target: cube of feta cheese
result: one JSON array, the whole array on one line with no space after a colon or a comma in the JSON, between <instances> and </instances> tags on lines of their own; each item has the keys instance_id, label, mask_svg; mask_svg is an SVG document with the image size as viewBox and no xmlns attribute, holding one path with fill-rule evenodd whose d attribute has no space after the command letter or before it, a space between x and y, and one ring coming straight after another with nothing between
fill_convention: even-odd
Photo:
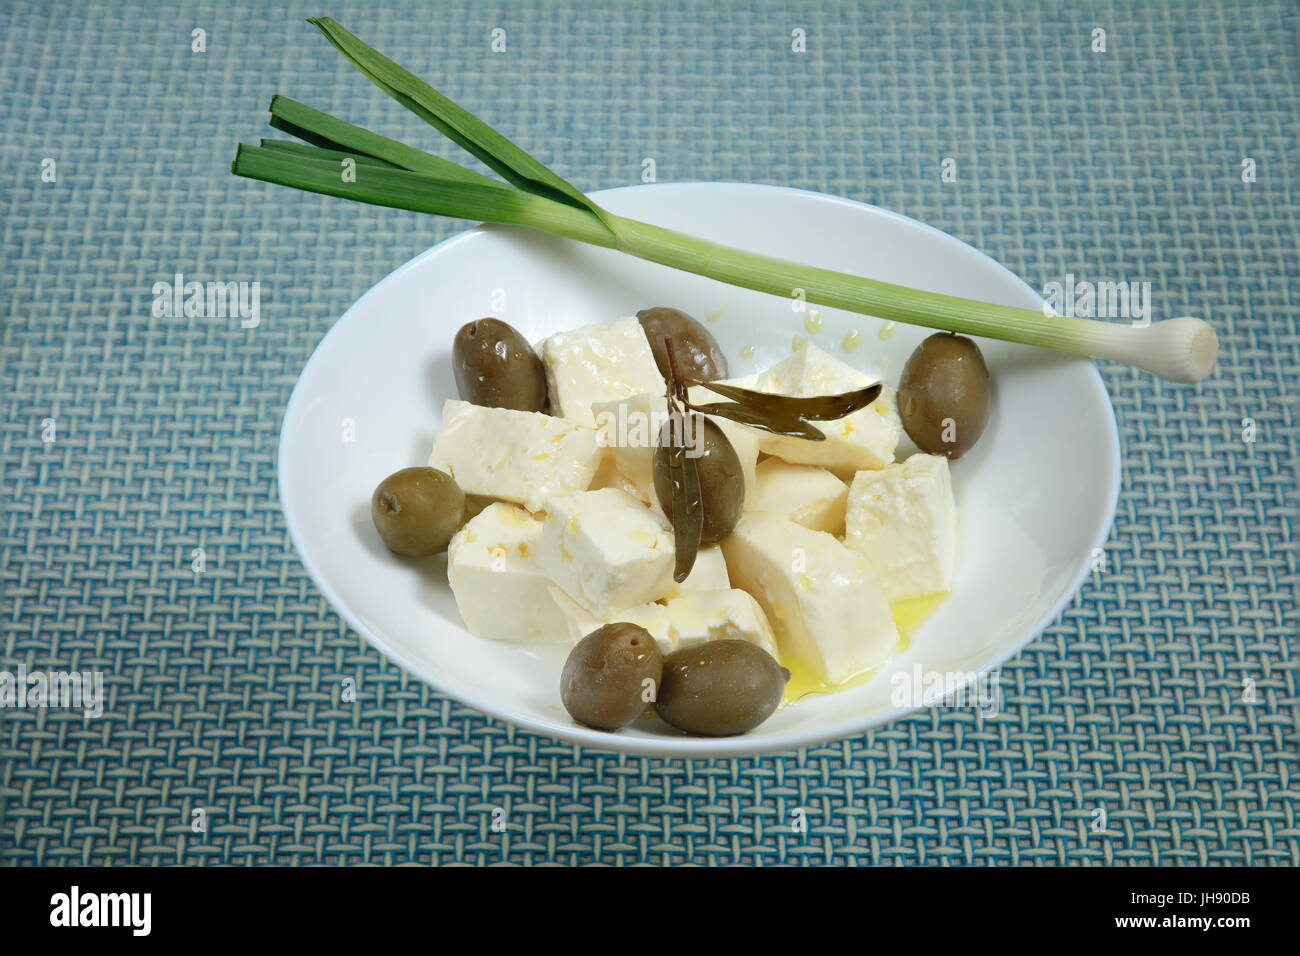
<instances>
[{"instance_id":1,"label":"cube of feta cheese","mask_svg":"<svg viewBox=\"0 0 1300 956\"><path fill-rule=\"evenodd\" d=\"M609 448L612 459L622 474L641 490L646 500L653 500L653 454L659 431L668 420L667 401L663 394L648 393L608 402L597 402L592 405L593 418L601 433L601 442ZM747 498L753 492L759 444L756 434L745 426L717 417L712 419L731 443L741 464ZM714 401L717 397L707 393L698 399L692 388L692 401Z\"/></svg>"},{"instance_id":2,"label":"cube of feta cheese","mask_svg":"<svg viewBox=\"0 0 1300 956\"><path fill-rule=\"evenodd\" d=\"M667 401L663 394L645 393L609 401L597 401L591 407L594 422L600 433L600 441L608 450L609 457L622 475L640 490L640 496L649 501L653 496L653 452L659 431L668 420Z\"/></svg>"},{"instance_id":3,"label":"cube of feta cheese","mask_svg":"<svg viewBox=\"0 0 1300 956\"><path fill-rule=\"evenodd\" d=\"M567 594L561 587L552 585L548 593L565 618L569 642L575 644L603 625L617 621L636 624L653 633L663 628L664 605L650 602L622 609L609 615L601 616L594 614Z\"/></svg>"},{"instance_id":4,"label":"cube of feta cheese","mask_svg":"<svg viewBox=\"0 0 1300 956\"><path fill-rule=\"evenodd\" d=\"M882 467L894 461L894 452L902 433L894 390L884 384L880 394L871 405L841 419L814 423L826 436L825 441L814 441L755 430L762 451L793 463L812 464L843 472ZM810 343L754 378L751 388L758 391L801 397L844 393L872 384L872 379Z\"/></svg>"},{"instance_id":5,"label":"cube of feta cheese","mask_svg":"<svg viewBox=\"0 0 1300 956\"><path fill-rule=\"evenodd\" d=\"M863 554L875 568L887 598L892 602L951 590L954 566L956 513L947 457L915 453L901 464L878 470L858 472L849 493L845 544Z\"/></svg>"},{"instance_id":6,"label":"cube of feta cheese","mask_svg":"<svg viewBox=\"0 0 1300 956\"><path fill-rule=\"evenodd\" d=\"M479 637L509 641L563 642L569 638L568 620L549 593L552 582L541 570L538 559L543 530L543 522L515 504L493 503L469 521L453 536L448 549L448 579L467 630Z\"/></svg>"},{"instance_id":7,"label":"cube of feta cheese","mask_svg":"<svg viewBox=\"0 0 1300 956\"><path fill-rule=\"evenodd\" d=\"M638 318L628 317L552 335L539 343L538 352L545 366L552 411L566 418L588 424L592 422L591 406L595 403L612 401L643 393L664 394L665 384Z\"/></svg>"},{"instance_id":8,"label":"cube of feta cheese","mask_svg":"<svg viewBox=\"0 0 1300 956\"><path fill-rule=\"evenodd\" d=\"M635 605L657 600L673 590L674 536L666 520L625 491L609 488L547 498L540 554L541 566L553 582L598 618Z\"/></svg>"},{"instance_id":9,"label":"cube of feta cheese","mask_svg":"<svg viewBox=\"0 0 1300 956\"><path fill-rule=\"evenodd\" d=\"M747 509L778 512L810 530L823 531L840 537L845 527L845 512L849 489L847 484L825 469L814 466L792 464L772 456L757 465L757 494L745 503Z\"/></svg>"},{"instance_id":10,"label":"cube of feta cheese","mask_svg":"<svg viewBox=\"0 0 1300 956\"><path fill-rule=\"evenodd\" d=\"M534 512L539 509L545 496L566 494L588 488L604 456L597 429L539 413L478 406L457 400L449 400L444 404L442 424L428 464L451 475L464 492L517 503Z\"/></svg>"},{"instance_id":11,"label":"cube of feta cheese","mask_svg":"<svg viewBox=\"0 0 1300 956\"><path fill-rule=\"evenodd\" d=\"M626 492L644 503L648 504L645 492L629 479L618 469L611 451L607 449L600 466L587 490L600 490L606 488L615 488Z\"/></svg>"},{"instance_id":12,"label":"cube of feta cheese","mask_svg":"<svg viewBox=\"0 0 1300 956\"><path fill-rule=\"evenodd\" d=\"M757 598L772 625L781 654L799 660L824 682L835 685L886 659L898 646L899 634L873 568L866 558L826 533L807 529L776 513L748 511L722 545L732 583Z\"/></svg>"},{"instance_id":13,"label":"cube of feta cheese","mask_svg":"<svg viewBox=\"0 0 1300 956\"><path fill-rule=\"evenodd\" d=\"M651 603L625 609L603 618L593 615L557 587L552 587L550 596L568 620L570 640L575 643L604 624L616 621L632 623L644 628L653 636L663 654L713 640L730 639L746 640L761 647L775 658L779 654L772 629L761 607L749 593L736 589L702 590L683 593L664 604Z\"/></svg>"},{"instance_id":14,"label":"cube of feta cheese","mask_svg":"<svg viewBox=\"0 0 1300 956\"><path fill-rule=\"evenodd\" d=\"M669 601L682 592L706 590L710 591L727 590L731 588L725 561L720 545L716 544L699 548L696 559L689 575L681 584L674 583L673 589L664 597Z\"/></svg>"},{"instance_id":15,"label":"cube of feta cheese","mask_svg":"<svg viewBox=\"0 0 1300 956\"><path fill-rule=\"evenodd\" d=\"M737 589L685 591L665 605L666 632L661 640L657 633L655 638L662 644L667 641L673 651L717 640L745 640L762 648L776 659L779 653L772 628L759 603L746 591Z\"/></svg>"}]
</instances>

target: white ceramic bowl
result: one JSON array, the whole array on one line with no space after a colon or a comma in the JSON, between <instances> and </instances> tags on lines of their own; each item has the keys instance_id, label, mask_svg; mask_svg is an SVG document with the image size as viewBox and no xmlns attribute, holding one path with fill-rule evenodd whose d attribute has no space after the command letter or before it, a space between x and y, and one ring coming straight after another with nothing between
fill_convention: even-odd
<instances>
[{"instance_id":1,"label":"white ceramic bowl","mask_svg":"<svg viewBox=\"0 0 1300 956\"><path fill-rule=\"evenodd\" d=\"M821 331L809 335L790 301L754 293L615 253L515 228L485 226L463 233L423 253L375 285L328 332L304 368L287 408L279 447L278 480L287 525L304 564L331 605L378 650L440 691L523 728L603 749L675 757L713 757L798 748L861 732L915 707L891 704L897 673L965 673L995 668L1053 621L1076 592L1110 531L1118 490L1119 448L1113 413L1099 375L1090 362L990 340L980 340L995 386L990 422L978 445L951 468L959 516L957 568L953 593L915 634L907 651L866 683L837 693L802 699L745 736L718 739L686 737L651 718L613 735L575 725L559 702L559 675L567 647L514 645L479 639L464 630L446 579L444 556L410 563L388 553L370 523L369 498L378 482L398 468L427 462L445 398L456 397L450 358L453 335L462 323L495 312L534 342L551 333L628 315L651 305L671 305L705 320L728 355L733 376L759 370L790 354L796 335L895 385L906 357L930 330L900 325L882 337L880 320L821 308ZM737 184L661 184L603 191L595 197L613 211L746 249L940 292L1035 308L1042 299L997 262L942 232L891 212L839 198L783 188ZM841 343L848 329L860 329L858 348L846 354Z\"/></svg>"}]
</instances>

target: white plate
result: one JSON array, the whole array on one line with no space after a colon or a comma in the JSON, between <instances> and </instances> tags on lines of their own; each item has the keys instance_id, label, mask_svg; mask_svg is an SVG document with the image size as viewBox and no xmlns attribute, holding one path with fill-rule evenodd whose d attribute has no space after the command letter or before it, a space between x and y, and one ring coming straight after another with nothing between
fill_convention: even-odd
<instances>
[{"instance_id":1,"label":"white plate","mask_svg":"<svg viewBox=\"0 0 1300 956\"><path fill-rule=\"evenodd\" d=\"M1090 362L982 339L995 390L989 425L977 446L951 468L960 519L954 592L915 634L907 651L867 683L835 694L805 698L745 736L719 739L685 737L651 719L612 735L576 726L559 703L559 676L566 648L511 645L479 639L464 631L445 576L445 557L410 563L388 554L369 522L369 497L377 483L397 468L426 463L445 399L456 396L450 361L451 340L461 323L496 312L534 342L551 333L634 313L650 305L671 305L705 320L729 357L732 375L748 374L789 355L796 335L895 385L906 357L929 330L899 325L885 338L877 319L822 308L820 332L809 334L789 301L720 284L623 255L519 229L486 226L458 235L415 258L375 285L328 332L306 365L289 402L282 428L278 467L280 497L294 545L330 604L378 650L440 691L521 727L604 749L677 757L709 757L798 748L857 733L914 708L890 703L898 674L984 671L1004 661L1051 623L1075 594L1109 532L1117 499L1119 452L1113 413L1099 375ZM661 184L603 191L595 197L612 211L747 249L935 291L1036 308L1042 300L1004 267L953 237L900 215L839 198L788 189L744 184ZM848 329L860 329L859 346L846 354L841 344Z\"/></svg>"}]
</instances>

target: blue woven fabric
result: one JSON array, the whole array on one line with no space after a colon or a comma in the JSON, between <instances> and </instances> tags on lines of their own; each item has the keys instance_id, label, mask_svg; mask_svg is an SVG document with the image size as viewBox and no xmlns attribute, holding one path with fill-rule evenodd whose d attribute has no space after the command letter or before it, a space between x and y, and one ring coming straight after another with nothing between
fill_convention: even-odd
<instances>
[{"instance_id":1,"label":"blue woven fabric","mask_svg":"<svg viewBox=\"0 0 1300 956\"><path fill-rule=\"evenodd\" d=\"M431 6L117 3L96 11L47 0L9 5L0 16L0 154L4 160L2 644L7 667L103 670L108 702L100 721L60 709L0 711L0 853L7 864L399 863L1294 864L1300 861L1296 732L1294 490L1299 258L1297 6L1287 3L822 5L442 3ZM300 194L229 176L234 143L264 135L265 105L277 91L452 157L454 151L349 68L302 17L325 11L456 98L586 190L634 183L651 155L660 180L733 180L793 185L875 203L934 224L988 252L1037 288L1066 275L1152 280L1154 315L1199 314L1216 324L1223 350L1215 377L1192 388L1102 363L1123 439L1123 486L1107 560L1053 625L1003 668L1003 713L981 722L973 710L923 710L862 736L795 753L729 761L676 762L599 754L518 731L432 692L369 649L325 604L291 548L276 500L274 454L281 415L299 370L329 325L370 285L460 224ZM151 287L175 274L261 282L261 326L245 331L236 320L154 318ZM340 700L341 677L358 680L359 701ZM489 49L494 27L506 29L506 53ZM805 810L808 832L791 832L792 809ZM955 183L940 178L944 157L958 161ZM1106 29L1106 53L1091 50L1093 28ZM806 30L806 53L791 52L793 29ZM193 29L206 30L206 53L191 51ZM206 810L206 833L192 830L194 808ZM208 570L190 570L201 546ZM512 826L493 830L495 807Z\"/></svg>"}]
</instances>

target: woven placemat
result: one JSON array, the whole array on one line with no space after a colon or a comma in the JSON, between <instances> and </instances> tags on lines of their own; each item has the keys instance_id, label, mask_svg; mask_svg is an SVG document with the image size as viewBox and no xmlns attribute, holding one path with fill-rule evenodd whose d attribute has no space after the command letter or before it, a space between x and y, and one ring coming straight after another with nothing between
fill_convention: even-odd
<instances>
[{"instance_id":1,"label":"woven placemat","mask_svg":"<svg viewBox=\"0 0 1300 956\"><path fill-rule=\"evenodd\" d=\"M0 154L4 161L2 614L5 667L103 671L107 704L98 721L59 709L0 710L0 853L7 864L431 863L1295 864L1299 859L1293 515L1296 456L1297 257L1297 8L1291 3L1052 4L740 5L710 3L439 5L113 4L97 10L45 0L8 5L0 16ZM518 731L430 691L369 648L327 607L292 550L276 500L274 459L280 418L299 370L327 328L370 285L460 224L299 194L229 176L234 144L261 136L269 96L281 92L450 156L453 151L349 68L302 17L327 12L488 120L585 190L635 183L652 156L659 180L752 180L824 191L893 208L974 243L1038 288L1065 277L1151 280L1154 315L1198 314L1215 323L1223 347L1217 374L1197 388L1102 364L1123 439L1123 487L1106 561L1053 625L1002 669L1003 711L990 720L957 708L923 710L862 736L795 753L729 761L680 762L605 755ZM152 286L175 275L261 282L261 321L154 318ZM343 676L361 687L355 704L339 699ZM491 51L493 29L505 29L506 52Z\"/></svg>"}]
</instances>

